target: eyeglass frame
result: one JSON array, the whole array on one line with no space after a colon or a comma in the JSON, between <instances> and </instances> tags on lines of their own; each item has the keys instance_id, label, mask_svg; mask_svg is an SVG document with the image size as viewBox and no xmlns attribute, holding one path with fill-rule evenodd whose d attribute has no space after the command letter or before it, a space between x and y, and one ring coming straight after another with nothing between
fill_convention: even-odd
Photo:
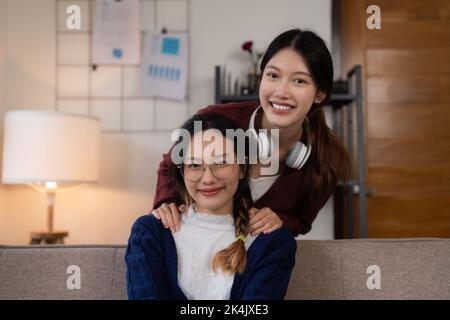
<instances>
[{"instance_id":1,"label":"eyeglass frame","mask_svg":"<svg viewBox=\"0 0 450 320\"><path fill-rule=\"evenodd\" d=\"M217 179L228 179L225 177L226 178L218 177L214 172L215 170L211 168L213 166L218 164L202 164L202 172L198 179L194 180L186 178L185 174L183 169L185 164L184 163L176 166L180 169L180 172L183 178L191 182L196 182L201 180L206 170L206 167L209 167L209 169L212 175ZM236 165L240 165L236 163L231 163L233 164L225 164L233 166L233 168L230 174L230 175L234 173L235 167Z\"/></svg>"},{"instance_id":2,"label":"eyeglass frame","mask_svg":"<svg viewBox=\"0 0 450 320\"><path fill-rule=\"evenodd\" d=\"M199 177L198 179L194 180L187 179L184 174L184 170L183 169L185 164L187 163L183 163L176 166L180 171L181 176L185 179L191 182L197 182L201 180L206 170L206 167L209 167L210 169L211 174L217 179L228 179L226 178L217 177L215 173L214 174L214 169L211 169L211 166L217 165L215 164L208 164L202 163L202 173ZM231 165L233 166L233 170L230 174L234 173L235 167L235 166L239 166L243 164L237 163L231 163L233 164L228 164L226 165ZM245 157L245 161L244 165L247 165L248 161L248 157Z\"/></svg>"}]
</instances>

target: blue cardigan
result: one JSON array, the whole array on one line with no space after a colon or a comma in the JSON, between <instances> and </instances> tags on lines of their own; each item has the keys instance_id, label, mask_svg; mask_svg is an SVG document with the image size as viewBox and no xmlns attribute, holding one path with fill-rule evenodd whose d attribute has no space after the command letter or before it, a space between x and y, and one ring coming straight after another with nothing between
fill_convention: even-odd
<instances>
[{"instance_id":1,"label":"blue cardigan","mask_svg":"<svg viewBox=\"0 0 450 320\"><path fill-rule=\"evenodd\" d=\"M160 221L152 215L146 215L139 218L133 225L126 252L125 258L127 269L126 275L128 295L129 299L174 300L187 300L178 283L178 263L175 243L170 229L165 229ZM260 300L264 299L277 300L283 299L286 293L291 273L295 263L296 241L286 228L283 227L267 235L261 234L253 242L247 252L247 265L244 273L235 275L230 295L230 300Z\"/></svg>"}]
</instances>

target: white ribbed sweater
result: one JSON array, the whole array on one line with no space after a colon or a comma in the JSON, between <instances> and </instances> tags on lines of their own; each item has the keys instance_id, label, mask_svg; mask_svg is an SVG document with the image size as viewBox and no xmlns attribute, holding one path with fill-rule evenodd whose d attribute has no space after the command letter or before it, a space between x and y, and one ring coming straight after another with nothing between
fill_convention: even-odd
<instances>
[{"instance_id":1,"label":"white ribbed sweater","mask_svg":"<svg viewBox=\"0 0 450 320\"><path fill-rule=\"evenodd\" d=\"M232 215L217 215L195 212L192 205L186 213L181 215L181 226L180 231L173 233L177 251L178 259L178 281L181 289L188 299L223 300L229 299L230 293L234 278L234 275L226 275L219 269L214 273L211 267L211 263L216 253L225 248L235 241L235 229ZM246 242L246 248L248 248L256 237L248 236Z\"/></svg>"}]
</instances>

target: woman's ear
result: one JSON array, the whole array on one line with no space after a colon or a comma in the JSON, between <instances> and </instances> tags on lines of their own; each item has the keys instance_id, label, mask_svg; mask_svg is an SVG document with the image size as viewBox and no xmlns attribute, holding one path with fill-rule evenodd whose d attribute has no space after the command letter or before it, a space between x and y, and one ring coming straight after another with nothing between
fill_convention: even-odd
<instances>
[{"instance_id":1,"label":"woman's ear","mask_svg":"<svg viewBox=\"0 0 450 320\"><path fill-rule=\"evenodd\" d=\"M326 95L326 93L322 91L318 91L318 93L317 93L315 98L314 103L319 104L325 99Z\"/></svg>"}]
</instances>

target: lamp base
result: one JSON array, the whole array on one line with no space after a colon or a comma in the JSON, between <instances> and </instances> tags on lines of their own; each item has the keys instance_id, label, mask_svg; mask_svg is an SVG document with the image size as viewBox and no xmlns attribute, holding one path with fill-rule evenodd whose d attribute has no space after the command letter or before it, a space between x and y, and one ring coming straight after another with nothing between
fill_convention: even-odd
<instances>
[{"instance_id":1,"label":"lamp base","mask_svg":"<svg viewBox=\"0 0 450 320\"><path fill-rule=\"evenodd\" d=\"M58 231L49 231L35 232L31 232L31 237L30 244L64 244L64 238L68 236L68 232L67 231L59 230L61 231L56 230Z\"/></svg>"}]
</instances>

